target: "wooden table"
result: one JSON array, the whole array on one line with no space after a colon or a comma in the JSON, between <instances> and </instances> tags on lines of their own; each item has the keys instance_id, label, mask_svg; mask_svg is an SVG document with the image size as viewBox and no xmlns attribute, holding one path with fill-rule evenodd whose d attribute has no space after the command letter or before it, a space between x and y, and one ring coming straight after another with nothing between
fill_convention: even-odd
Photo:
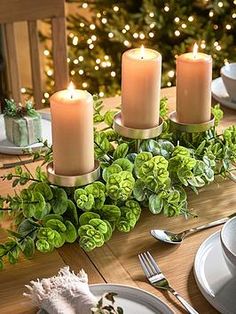
<instances>
[{"instance_id":1,"label":"wooden table","mask_svg":"<svg viewBox=\"0 0 236 314\"><path fill-rule=\"evenodd\" d=\"M150 250L158 262L161 268L177 291L184 297L201 313L217 313L201 294L196 284L193 273L193 264L195 255L201 243L211 234L220 229L220 227L216 227L191 236L180 246L169 246L155 241L149 234L150 229L161 228L177 231L211 221L227 215L235 211L236 205L236 185L229 180L219 184L215 183L203 189L198 196L192 193L189 194L189 208L193 208L194 211L199 217L187 220L183 217L167 218L160 215L154 216L147 210L143 210L142 216L135 229L128 234L116 232L110 241L101 248L95 250L88 254L79 247L78 243L68 244L49 254L43 254L37 253L33 259L29 260L20 259L19 263L15 265L6 265L5 269L0 273L0 314L19 313L35 313L36 311L28 299L22 296L25 286L30 280L55 275L60 267L68 265L76 272L83 267L88 274L90 283L102 283L107 282L124 284L142 288L154 294L169 304L176 313L185 313L182 307L176 302L174 298L153 288L146 282L137 258L137 254L145 250ZM175 107L175 88L163 89L161 94L168 97L170 110ZM236 116L234 111L225 109L224 127L230 124L236 123ZM10 183L5 181L0 183L0 194L14 193ZM10 162L22 159L24 157L0 155L0 161ZM119 97L105 100L107 107L119 104ZM31 173L35 170L37 163L25 165ZM6 237L6 233L0 230L0 241ZM6 170L0 170L0 175L9 172Z\"/></svg>"}]
</instances>

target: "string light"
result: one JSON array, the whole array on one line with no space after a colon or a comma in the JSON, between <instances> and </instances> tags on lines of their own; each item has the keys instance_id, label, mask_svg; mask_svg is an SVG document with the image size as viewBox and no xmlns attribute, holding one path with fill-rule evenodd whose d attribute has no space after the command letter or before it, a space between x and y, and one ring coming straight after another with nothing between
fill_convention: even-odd
<instances>
[{"instance_id":1,"label":"string light","mask_svg":"<svg viewBox=\"0 0 236 314\"><path fill-rule=\"evenodd\" d=\"M99 97L104 97L104 92L99 92Z\"/></svg>"},{"instance_id":2,"label":"string light","mask_svg":"<svg viewBox=\"0 0 236 314\"><path fill-rule=\"evenodd\" d=\"M84 70L81 69L78 71L79 75L83 75L84 74Z\"/></svg>"},{"instance_id":3,"label":"string light","mask_svg":"<svg viewBox=\"0 0 236 314\"><path fill-rule=\"evenodd\" d=\"M41 101L43 104L47 102L45 101L47 100L43 99Z\"/></svg>"},{"instance_id":4,"label":"string light","mask_svg":"<svg viewBox=\"0 0 236 314\"><path fill-rule=\"evenodd\" d=\"M171 82L167 82L167 86L170 87L171 87L172 83Z\"/></svg>"},{"instance_id":5,"label":"string light","mask_svg":"<svg viewBox=\"0 0 236 314\"><path fill-rule=\"evenodd\" d=\"M90 44L89 47L89 49L93 49L94 48L94 44Z\"/></svg>"},{"instance_id":6,"label":"string light","mask_svg":"<svg viewBox=\"0 0 236 314\"><path fill-rule=\"evenodd\" d=\"M22 95L23 94L26 93L26 88L22 87L21 90Z\"/></svg>"},{"instance_id":7,"label":"string light","mask_svg":"<svg viewBox=\"0 0 236 314\"><path fill-rule=\"evenodd\" d=\"M83 28L85 25L82 21L80 24L80 28L81 26Z\"/></svg>"},{"instance_id":8,"label":"string light","mask_svg":"<svg viewBox=\"0 0 236 314\"><path fill-rule=\"evenodd\" d=\"M72 42L72 43L75 47L78 43L78 39L79 40L77 36L74 36Z\"/></svg>"},{"instance_id":9,"label":"string light","mask_svg":"<svg viewBox=\"0 0 236 314\"><path fill-rule=\"evenodd\" d=\"M216 30L219 28L218 25L215 24L213 27L215 31Z\"/></svg>"},{"instance_id":10,"label":"string light","mask_svg":"<svg viewBox=\"0 0 236 314\"><path fill-rule=\"evenodd\" d=\"M47 73L48 76L52 76L53 74L53 70L51 69L50 68L47 72Z\"/></svg>"},{"instance_id":11,"label":"string light","mask_svg":"<svg viewBox=\"0 0 236 314\"><path fill-rule=\"evenodd\" d=\"M155 23L154 22L150 24L150 28L154 28L155 27Z\"/></svg>"},{"instance_id":12,"label":"string light","mask_svg":"<svg viewBox=\"0 0 236 314\"><path fill-rule=\"evenodd\" d=\"M82 8L86 9L88 7L88 3L83 3L82 6Z\"/></svg>"},{"instance_id":13,"label":"string light","mask_svg":"<svg viewBox=\"0 0 236 314\"><path fill-rule=\"evenodd\" d=\"M193 16L189 16L188 19L189 22L193 22L194 18Z\"/></svg>"},{"instance_id":14,"label":"string light","mask_svg":"<svg viewBox=\"0 0 236 314\"><path fill-rule=\"evenodd\" d=\"M230 24L227 24L226 27L227 30L230 30L232 28Z\"/></svg>"},{"instance_id":15,"label":"string light","mask_svg":"<svg viewBox=\"0 0 236 314\"><path fill-rule=\"evenodd\" d=\"M111 76L114 77L116 76L116 72L115 71L111 71Z\"/></svg>"},{"instance_id":16,"label":"string light","mask_svg":"<svg viewBox=\"0 0 236 314\"><path fill-rule=\"evenodd\" d=\"M139 37L142 41L145 37L144 33L140 33Z\"/></svg>"},{"instance_id":17,"label":"string light","mask_svg":"<svg viewBox=\"0 0 236 314\"><path fill-rule=\"evenodd\" d=\"M70 32L72 33L69 33L69 37L72 38L74 37L74 33Z\"/></svg>"},{"instance_id":18,"label":"string light","mask_svg":"<svg viewBox=\"0 0 236 314\"><path fill-rule=\"evenodd\" d=\"M87 82L83 82L82 85L83 88L87 88L88 86Z\"/></svg>"},{"instance_id":19,"label":"string light","mask_svg":"<svg viewBox=\"0 0 236 314\"><path fill-rule=\"evenodd\" d=\"M187 26L184 22L181 26L184 30Z\"/></svg>"},{"instance_id":20,"label":"string light","mask_svg":"<svg viewBox=\"0 0 236 314\"><path fill-rule=\"evenodd\" d=\"M139 36L138 33L134 33L133 36L136 40Z\"/></svg>"},{"instance_id":21,"label":"string light","mask_svg":"<svg viewBox=\"0 0 236 314\"><path fill-rule=\"evenodd\" d=\"M130 27L127 23L124 28L128 31L130 30Z\"/></svg>"},{"instance_id":22,"label":"string light","mask_svg":"<svg viewBox=\"0 0 236 314\"><path fill-rule=\"evenodd\" d=\"M219 44L216 48L217 51L220 51L221 50L221 46Z\"/></svg>"},{"instance_id":23,"label":"string light","mask_svg":"<svg viewBox=\"0 0 236 314\"><path fill-rule=\"evenodd\" d=\"M218 5L221 9L224 5L223 2L219 1L221 2L218 2Z\"/></svg>"},{"instance_id":24,"label":"string light","mask_svg":"<svg viewBox=\"0 0 236 314\"><path fill-rule=\"evenodd\" d=\"M115 35L111 32L109 32L108 35L109 38L113 38L114 36Z\"/></svg>"},{"instance_id":25,"label":"string light","mask_svg":"<svg viewBox=\"0 0 236 314\"><path fill-rule=\"evenodd\" d=\"M84 57L83 56L79 56L78 59L81 63L82 62L84 61Z\"/></svg>"},{"instance_id":26,"label":"string light","mask_svg":"<svg viewBox=\"0 0 236 314\"><path fill-rule=\"evenodd\" d=\"M91 37L92 41L96 41L97 39L96 35L92 35Z\"/></svg>"},{"instance_id":27,"label":"string light","mask_svg":"<svg viewBox=\"0 0 236 314\"><path fill-rule=\"evenodd\" d=\"M176 73L172 70L168 72L168 76L171 78L173 78L175 74Z\"/></svg>"},{"instance_id":28,"label":"string light","mask_svg":"<svg viewBox=\"0 0 236 314\"><path fill-rule=\"evenodd\" d=\"M179 17L175 17L174 21L177 23L179 23L180 19Z\"/></svg>"},{"instance_id":29,"label":"string light","mask_svg":"<svg viewBox=\"0 0 236 314\"><path fill-rule=\"evenodd\" d=\"M154 37L154 33L153 32L149 32L149 37L152 38Z\"/></svg>"},{"instance_id":30,"label":"string light","mask_svg":"<svg viewBox=\"0 0 236 314\"><path fill-rule=\"evenodd\" d=\"M236 13L233 13L232 16L233 20L234 19L236 18Z\"/></svg>"},{"instance_id":31,"label":"string light","mask_svg":"<svg viewBox=\"0 0 236 314\"><path fill-rule=\"evenodd\" d=\"M92 24L89 26L91 30L95 30L96 27L95 24Z\"/></svg>"},{"instance_id":32,"label":"string light","mask_svg":"<svg viewBox=\"0 0 236 314\"><path fill-rule=\"evenodd\" d=\"M96 71L99 70L99 66L97 64L94 68Z\"/></svg>"},{"instance_id":33,"label":"string light","mask_svg":"<svg viewBox=\"0 0 236 314\"><path fill-rule=\"evenodd\" d=\"M101 61L98 57L98 59L96 59L96 63L99 64L101 63Z\"/></svg>"},{"instance_id":34,"label":"string light","mask_svg":"<svg viewBox=\"0 0 236 314\"><path fill-rule=\"evenodd\" d=\"M164 8L165 13L166 12L169 12L170 9L169 6L166 5Z\"/></svg>"},{"instance_id":35,"label":"string light","mask_svg":"<svg viewBox=\"0 0 236 314\"><path fill-rule=\"evenodd\" d=\"M78 64L79 62L79 60L78 59L74 59L73 62L74 64Z\"/></svg>"},{"instance_id":36,"label":"string light","mask_svg":"<svg viewBox=\"0 0 236 314\"><path fill-rule=\"evenodd\" d=\"M88 45L92 44L92 39L90 37L87 41L87 44L90 44Z\"/></svg>"},{"instance_id":37,"label":"string light","mask_svg":"<svg viewBox=\"0 0 236 314\"><path fill-rule=\"evenodd\" d=\"M71 70L71 72L70 72L73 77L75 74L75 70Z\"/></svg>"},{"instance_id":38,"label":"string light","mask_svg":"<svg viewBox=\"0 0 236 314\"><path fill-rule=\"evenodd\" d=\"M126 29L122 29L122 33L124 34L128 31Z\"/></svg>"},{"instance_id":39,"label":"string light","mask_svg":"<svg viewBox=\"0 0 236 314\"><path fill-rule=\"evenodd\" d=\"M50 53L49 50L45 49L44 52L43 52L45 56L49 56Z\"/></svg>"},{"instance_id":40,"label":"string light","mask_svg":"<svg viewBox=\"0 0 236 314\"><path fill-rule=\"evenodd\" d=\"M126 47L129 47L130 46L130 42L127 40L126 40L123 42Z\"/></svg>"},{"instance_id":41,"label":"string light","mask_svg":"<svg viewBox=\"0 0 236 314\"><path fill-rule=\"evenodd\" d=\"M212 11L209 12L209 17L213 17L214 16L214 12Z\"/></svg>"},{"instance_id":42,"label":"string light","mask_svg":"<svg viewBox=\"0 0 236 314\"><path fill-rule=\"evenodd\" d=\"M178 30L177 29L174 33L176 37L180 36L180 31Z\"/></svg>"},{"instance_id":43,"label":"string light","mask_svg":"<svg viewBox=\"0 0 236 314\"><path fill-rule=\"evenodd\" d=\"M118 6L114 6L113 9L116 13L117 12L119 11L119 7Z\"/></svg>"},{"instance_id":44,"label":"string light","mask_svg":"<svg viewBox=\"0 0 236 314\"><path fill-rule=\"evenodd\" d=\"M44 96L46 99L50 97L49 93L45 92L44 95Z\"/></svg>"},{"instance_id":45,"label":"string light","mask_svg":"<svg viewBox=\"0 0 236 314\"><path fill-rule=\"evenodd\" d=\"M98 13L96 14L99 19L101 17L101 13Z\"/></svg>"},{"instance_id":46,"label":"string light","mask_svg":"<svg viewBox=\"0 0 236 314\"><path fill-rule=\"evenodd\" d=\"M104 25L105 24L107 23L107 19L106 18L102 18L101 21Z\"/></svg>"},{"instance_id":47,"label":"string light","mask_svg":"<svg viewBox=\"0 0 236 314\"><path fill-rule=\"evenodd\" d=\"M107 55L105 55L104 58L104 60L107 60L105 61L109 60L109 56Z\"/></svg>"},{"instance_id":48,"label":"string light","mask_svg":"<svg viewBox=\"0 0 236 314\"><path fill-rule=\"evenodd\" d=\"M69 57L67 59L67 63L69 63L71 61Z\"/></svg>"},{"instance_id":49,"label":"string light","mask_svg":"<svg viewBox=\"0 0 236 314\"><path fill-rule=\"evenodd\" d=\"M152 19L154 16L154 12L150 12L149 15Z\"/></svg>"}]
</instances>

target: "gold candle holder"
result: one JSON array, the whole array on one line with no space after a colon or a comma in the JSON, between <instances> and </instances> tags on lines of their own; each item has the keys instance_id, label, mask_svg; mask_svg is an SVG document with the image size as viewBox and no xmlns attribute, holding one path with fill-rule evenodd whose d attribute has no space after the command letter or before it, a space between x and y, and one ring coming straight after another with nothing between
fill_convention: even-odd
<instances>
[{"instance_id":1,"label":"gold candle holder","mask_svg":"<svg viewBox=\"0 0 236 314\"><path fill-rule=\"evenodd\" d=\"M182 123L177 121L177 116L176 111L172 112L171 112L169 116L170 124L171 128L176 131L190 133L197 133L204 132L208 130L212 127L214 126L214 120L215 120L213 115L211 115L211 119L209 121L201 123L192 124L188 124Z\"/></svg>"},{"instance_id":2,"label":"gold candle holder","mask_svg":"<svg viewBox=\"0 0 236 314\"><path fill-rule=\"evenodd\" d=\"M121 116L121 112L118 112L114 117L113 128L118 134L122 136L127 138L136 140L136 151L138 152L140 147L141 141L141 140L154 138L159 136L162 132L163 128L163 122L164 122L162 118L159 119L159 125L155 127L147 129L139 129L127 127L122 124Z\"/></svg>"},{"instance_id":3,"label":"gold candle holder","mask_svg":"<svg viewBox=\"0 0 236 314\"><path fill-rule=\"evenodd\" d=\"M51 184L63 187L78 187L87 185L99 179L100 175L100 165L99 161L95 160L95 166L94 170L88 173L80 175L71 176L59 175L54 172L53 164L52 162L48 164L46 168L47 172L48 180Z\"/></svg>"}]
</instances>

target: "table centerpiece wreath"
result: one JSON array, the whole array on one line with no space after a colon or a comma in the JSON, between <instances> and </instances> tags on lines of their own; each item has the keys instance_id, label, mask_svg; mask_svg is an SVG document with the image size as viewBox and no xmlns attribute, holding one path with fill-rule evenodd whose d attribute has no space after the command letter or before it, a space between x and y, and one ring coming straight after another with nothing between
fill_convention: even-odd
<instances>
[{"instance_id":1,"label":"table centerpiece wreath","mask_svg":"<svg viewBox=\"0 0 236 314\"><path fill-rule=\"evenodd\" d=\"M15 191L14 196L0 196L0 207L1 219L9 215L12 222L11 230L7 230L10 235L5 243L0 244L0 267L3 268L5 258L12 264L16 263L21 252L26 258L30 258L34 253L36 249L44 253L50 252L55 248L59 248L67 242L72 243L78 239L80 245L86 252L101 246L110 239L115 230L122 232L130 232L135 226L140 217L143 208L148 208L154 214L163 214L169 217L180 215L195 216L188 208L187 191L192 190L197 194L199 189L214 181L217 176L234 178L232 173L236 159L236 126L230 126L219 134L216 129L223 117L223 113L218 104L211 110L215 118L215 125L207 131L200 133L190 133L172 132L168 118L167 99L163 98L161 102L161 117L165 120L162 134L157 139L142 140L137 153L135 140L124 138L117 134L112 127L116 110L103 111L103 101L94 95L94 122L95 126L94 139L96 158L101 162L102 174L99 180L86 186L78 188L64 188L52 185L48 182L44 167L48 162L52 161L52 148L45 141L43 150L32 153L34 161L43 158L42 165L37 167L34 176L20 167L15 167L14 172L1 176L2 180L12 180L12 186L27 186L19 192Z\"/></svg>"}]
</instances>

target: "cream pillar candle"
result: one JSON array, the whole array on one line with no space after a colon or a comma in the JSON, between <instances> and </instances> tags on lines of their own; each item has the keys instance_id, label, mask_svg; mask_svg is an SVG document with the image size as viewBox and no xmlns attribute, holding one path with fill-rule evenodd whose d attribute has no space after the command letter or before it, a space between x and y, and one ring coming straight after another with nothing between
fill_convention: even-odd
<instances>
[{"instance_id":1,"label":"cream pillar candle","mask_svg":"<svg viewBox=\"0 0 236 314\"><path fill-rule=\"evenodd\" d=\"M56 93L51 96L50 102L52 121L53 160L54 166L54 170L56 174L68 176L84 174L94 170L94 150L93 127L93 99L91 94L83 90L69 89L56 92Z\"/></svg>"},{"instance_id":2,"label":"cream pillar candle","mask_svg":"<svg viewBox=\"0 0 236 314\"><path fill-rule=\"evenodd\" d=\"M131 128L142 129L151 128L157 126L159 122L160 90L161 86L161 61L162 59L160 53L154 50L141 47L142 48L132 49L125 52L122 57L122 100L121 109L122 123L126 126Z\"/></svg>"},{"instance_id":3,"label":"cream pillar candle","mask_svg":"<svg viewBox=\"0 0 236 314\"><path fill-rule=\"evenodd\" d=\"M195 43L193 53L188 53L180 55L177 59L176 78L177 76L176 87L176 110L178 122L189 124L200 123L209 121L211 116L211 92L212 70L212 60L211 56L206 54L197 52L197 46Z\"/></svg>"}]
</instances>

